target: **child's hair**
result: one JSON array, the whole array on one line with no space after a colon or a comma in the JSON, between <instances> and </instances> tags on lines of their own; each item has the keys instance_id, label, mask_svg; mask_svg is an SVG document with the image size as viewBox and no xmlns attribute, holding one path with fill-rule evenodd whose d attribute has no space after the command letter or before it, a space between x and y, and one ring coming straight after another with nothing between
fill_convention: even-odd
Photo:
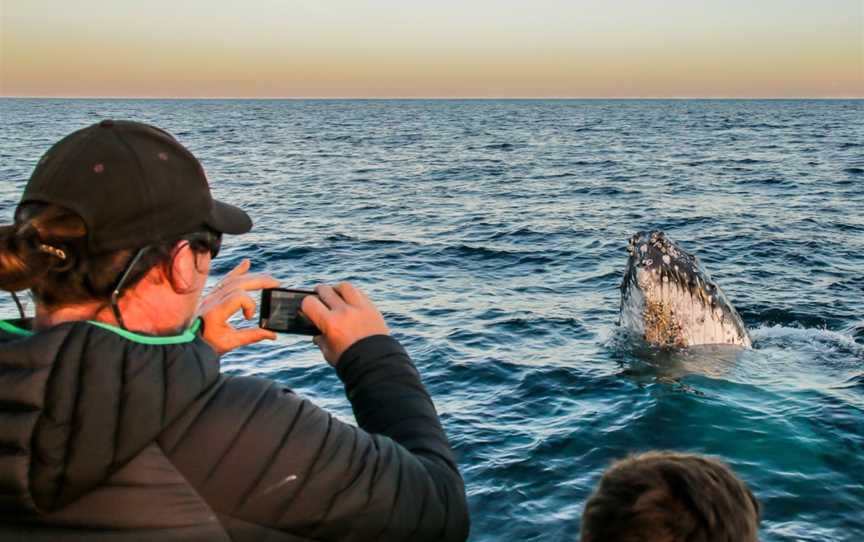
<instances>
[{"instance_id":1,"label":"child's hair","mask_svg":"<svg viewBox=\"0 0 864 542\"><path fill-rule=\"evenodd\" d=\"M604 474L597 489L587 502L582 519L581 542L756 542L760 511L758 501L744 483L722 462L708 457L670 452L649 452L616 462Z\"/></svg>"}]
</instances>

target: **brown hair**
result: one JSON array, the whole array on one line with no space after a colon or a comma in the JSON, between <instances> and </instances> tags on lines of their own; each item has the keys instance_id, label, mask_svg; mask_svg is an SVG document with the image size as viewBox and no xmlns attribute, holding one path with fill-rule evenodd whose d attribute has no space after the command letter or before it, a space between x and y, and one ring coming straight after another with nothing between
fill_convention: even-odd
<instances>
[{"instance_id":1,"label":"brown hair","mask_svg":"<svg viewBox=\"0 0 864 542\"><path fill-rule=\"evenodd\" d=\"M756 542L760 510L759 503L747 487L725 463L708 457L670 452L650 452L621 460L614 464L605 472L597 489L586 504L582 520L581 542Z\"/></svg>"},{"instance_id":2,"label":"brown hair","mask_svg":"<svg viewBox=\"0 0 864 542\"><path fill-rule=\"evenodd\" d=\"M13 292L30 289L38 302L48 307L77 303L108 300L121 274L129 263L135 251L128 249L92 255L87 248L87 228L82 218L75 213L60 206L28 202L17 209L15 224L0 227L0 289ZM172 239L150 247L135 266L126 283L126 287L134 285L155 265L165 265L171 262L174 247L180 239ZM206 252L216 242L217 234L209 234L214 238L210 244L200 242L203 231L186 237L195 236L197 242L189 244L196 253Z\"/></svg>"}]
</instances>

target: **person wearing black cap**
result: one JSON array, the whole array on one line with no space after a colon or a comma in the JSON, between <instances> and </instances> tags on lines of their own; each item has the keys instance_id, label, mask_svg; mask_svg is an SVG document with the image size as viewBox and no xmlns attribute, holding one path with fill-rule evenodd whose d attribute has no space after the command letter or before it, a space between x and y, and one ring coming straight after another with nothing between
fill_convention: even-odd
<instances>
[{"instance_id":1,"label":"person wearing black cap","mask_svg":"<svg viewBox=\"0 0 864 542\"><path fill-rule=\"evenodd\" d=\"M36 303L35 317L14 319L0 321L0 540L296 541L309 540L465 540L469 529L464 485L435 409L405 350L390 336L385 322L368 297L349 284L316 287L321 301L307 297L302 308L323 333L314 340L344 383L359 427L344 423L275 382L219 374L219 354L273 337L271 332L257 328L234 328L228 319L239 310L251 319L256 305L248 292L279 285L271 276L251 274L246 259L201 300L211 261L218 254L223 234L243 234L253 223L242 209L213 199L200 162L168 133L148 125L126 121L105 121L67 136L51 148L38 162L9 226L0 227L0 288L13 293L30 289Z\"/></svg>"}]
</instances>

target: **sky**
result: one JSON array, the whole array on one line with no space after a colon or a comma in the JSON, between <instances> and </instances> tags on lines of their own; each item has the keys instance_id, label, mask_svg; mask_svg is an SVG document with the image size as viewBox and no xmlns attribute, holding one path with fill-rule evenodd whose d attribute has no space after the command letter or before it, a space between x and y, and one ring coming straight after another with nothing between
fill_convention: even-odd
<instances>
[{"instance_id":1,"label":"sky","mask_svg":"<svg viewBox=\"0 0 864 542\"><path fill-rule=\"evenodd\" d=\"M415 98L475 98L802 97L864 97L864 0L244 0L0 0L0 96L56 97Z\"/></svg>"}]
</instances>

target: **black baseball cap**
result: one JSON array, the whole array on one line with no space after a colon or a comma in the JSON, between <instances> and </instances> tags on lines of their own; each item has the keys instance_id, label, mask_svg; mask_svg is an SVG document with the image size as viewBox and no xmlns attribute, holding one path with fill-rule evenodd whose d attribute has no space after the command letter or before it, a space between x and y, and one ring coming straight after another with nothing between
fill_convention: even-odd
<instances>
[{"instance_id":1,"label":"black baseball cap","mask_svg":"<svg viewBox=\"0 0 864 542\"><path fill-rule=\"evenodd\" d=\"M138 122L105 120L70 134L51 147L39 161L28 182L20 203L39 202L53 204L70 209L82 217L88 228L88 248L92 254L122 249L143 247L207 228L226 234L242 234L251 230L252 222L243 209L212 199L206 175L199 161L169 133L159 128Z\"/></svg>"}]
</instances>

